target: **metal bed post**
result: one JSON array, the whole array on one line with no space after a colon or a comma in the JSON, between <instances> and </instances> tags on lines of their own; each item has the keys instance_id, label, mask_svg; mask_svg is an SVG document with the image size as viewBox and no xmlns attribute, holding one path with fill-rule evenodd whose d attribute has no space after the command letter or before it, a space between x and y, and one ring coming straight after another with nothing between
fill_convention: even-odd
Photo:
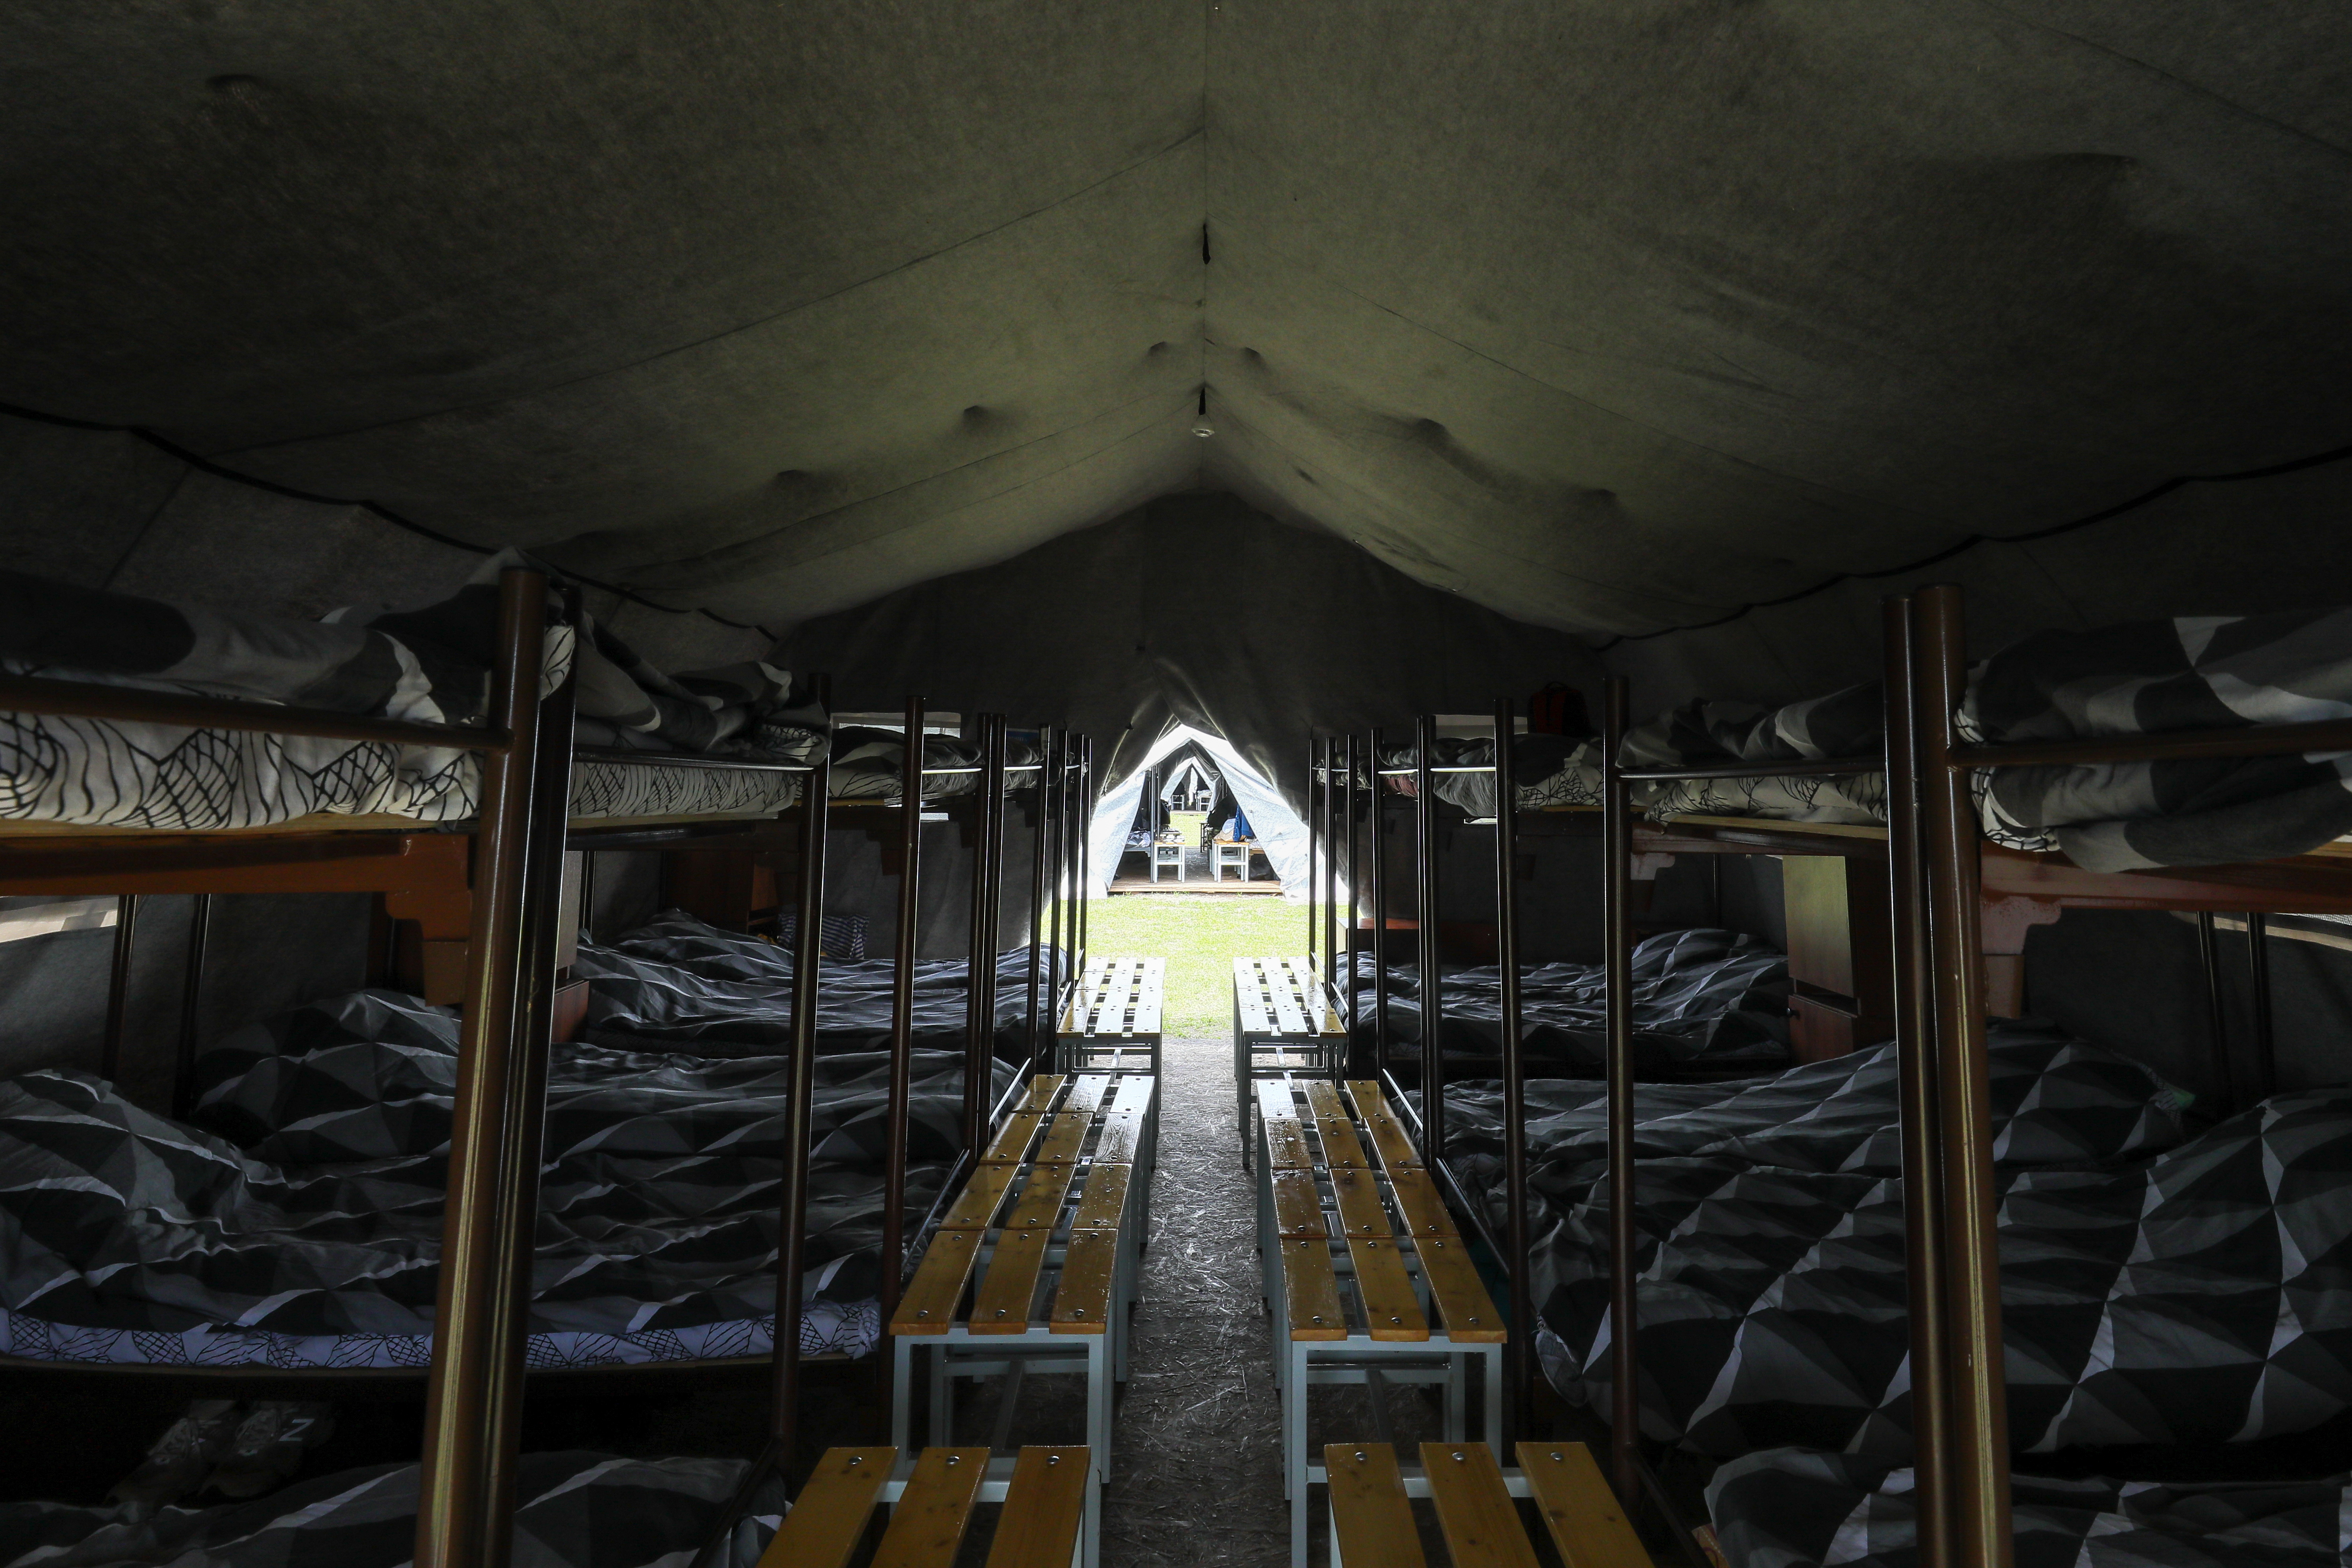
<instances>
[{"instance_id":1,"label":"metal bed post","mask_svg":"<svg viewBox=\"0 0 2352 1568\"><path fill-rule=\"evenodd\" d=\"M1418 989L1420 994L1423 1157L1433 1168L1442 1167L1444 1146L1442 979L1438 935L1440 900L1433 773L1435 726L1433 716L1423 715L1418 720L1416 758L1417 783L1416 807L1419 904L1417 913Z\"/></svg>"},{"instance_id":2,"label":"metal bed post","mask_svg":"<svg viewBox=\"0 0 2352 1568\"><path fill-rule=\"evenodd\" d=\"M1371 777L1370 826L1372 879L1372 958L1374 1009L1374 1076L1385 1084L1390 1068L1390 1016L1386 957L1386 940L1389 886L1385 841L1386 795L1381 784L1381 731L1376 727L1370 731Z\"/></svg>"},{"instance_id":3,"label":"metal bed post","mask_svg":"<svg viewBox=\"0 0 2352 1568\"><path fill-rule=\"evenodd\" d=\"M2194 917L2206 1004L2209 1064L2217 1086L2218 1098L2225 1112L2236 1110L2242 1103L2235 1081L2215 918L2211 910L2198 910Z\"/></svg>"},{"instance_id":4,"label":"metal bed post","mask_svg":"<svg viewBox=\"0 0 2352 1568\"><path fill-rule=\"evenodd\" d=\"M1343 943L1339 952L1342 1019L1348 1040L1334 1065L1335 1078L1345 1075L1352 1053L1358 1011L1354 945L1360 925L1361 899L1360 807L1359 804L1357 737L1351 731L1345 739L1345 776L1342 817L1345 827L1345 875L1348 889Z\"/></svg>"},{"instance_id":5,"label":"metal bed post","mask_svg":"<svg viewBox=\"0 0 2352 1568\"><path fill-rule=\"evenodd\" d=\"M1612 1474L1622 1506L1633 1510L1642 1491L1643 1464L1640 1449L1639 1306L1635 1263L1636 1246L1631 957L1632 816L1628 786L1621 775L1620 756L1629 721L1629 693L1622 677L1607 682L1602 751L1604 978L1605 1007L1604 1057L1607 1168L1611 1193L1610 1274L1612 1380L1611 1426Z\"/></svg>"},{"instance_id":6,"label":"metal bed post","mask_svg":"<svg viewBox=\"0 0 2352 1568\"><path fill-rule=\"evenodd\" d=\"M127 1025L128 993L131 976L139 896L123 895L117 897L117 922L110 965L107 1011L99 1074L111 1084L119 1076Z\"/></svg>"},{"instance_id":7,"label":"metal bed post","mask_svg":"<svg viewBox=\"0 0 2352 1568\"><path fill-rule=\"evenodd\" d=\"M503 1142L505 1159L499 1198L498 1277L490 1339L505 1358L486 1401L486 1425L493 1430L520 1432L544 1133L571 786L578 665L576 658L560 689L540 703L522 897L523 935L518 984L521 1029L515 1046L514 1083ZM507 1557L515 1500L515 1445L491 1449L484 1522L483 1558L493 1563ZM580 623L578 592L565 591L566 621Z\"/></svg>"},{"instance_id":8,"label":"metal bed post","mask_svg":"<svg viewBox=\"0 0 2352 1568\"><path fill-rule=\"evenodd\" d=\"M980 720L982 751L981 799L972 884L969 1016L963 1114L966 1150L975 1157L984 1144L992 1077L995 1006L995 932L1002 869L1004 774L1003 715L982 715Z\"/></svg>"},{"instance_id":9,"label":"metal bed post","mask_svg":"<svg viewBox=\"0 0 2352 1568\"><path fill-rule=\"evenodd\" d=\"M2276 1058L2273 1008L2267 937L2267 914L2252 910L2245 915L2254 1049L2254 1099L2265 1099L2276 1091Z\"/></svg>"},{"instance_id":10,"label":"metal bed post","mask_svg":"<svg viewBox=\"0 0 2352 1568\"><path fill-rule=\"evenodd\" d=\"M1307 937L1304 952L1310 956L1317 951L1318 919L1317 898L1320 828L1317 762L1317 742L1310 734L1307 754L1307 768L1304 815L1308 833L1305 883L1306 890Z\"/></svg>"},{"instance_id":11,"label":"metal bed post","mask_svg":"<svg viewBox=\"0 0 2352 1568\"><path fill-rule=\"evenodd\" d=\"M214 896L206 892L192 895L184 969L180 1022L170 1103L173 1118L186 1121L194 1103L194 1071L199 1039L199 1012L202 1003L204 973Z\"/></svg>"},{"instance_id":12,"label":"metal bed post","mask_svg":"<svg viewBox=\"0 0 2352 1568\"><path fill-rule=\"evenodd\" d=\"M1047 988L1045 1046L1049 1055L1056 1047L1066 969L1065 920L1065 881L1066 873L1067 784L1068 759L1073 748L1067 727L1057 732L1049 767L1053 805L1047 858L1049 924L1046 949ZM1033 1071L1051 1071L1049 1061L1033 1067Z\"/></svg>"},{"instance_id":13,"label":"metal bed post","mask_svg":"<svg viewBox=\"0 0 2352 1568\"><path fill-rule=\"evenodd\" d=\"M1026 1015L1027 1071L1033 1074L1040 1070L1039 1057L1043 1045L1040 1026L1040 984L1043 945L1045 940L1045 913L1047 877L1046 843L1051 795L1048 785L1052 751L1051 727L1040 727L1037 742L1036 796L1033 819L1031 910L1026 977Z\"/></svg>"},{"instance_id":14,"label":"metal bed post","mask_svg":"<svg viewBox=\"0 0 2352 1568\"><path fill-rule=\"evenodd\" d=\"M593 941L595 876L596 854L594 850L583 850L581 861L582 868L579 892L579 913L576 930L578 940L584 942Z\"/></svg>"},{"instance_id":15,"label":"metal bed post","mask_svg":"<svg viewBox=\"0 0 2352 1568\"><path fill-rule=\"evenodd\" d=\"M1920 1568L1951 1568L1948 1339L1940 1173L1941 1139L1930 978L1927 972L1928 917L1919 867L1920 778L1916 747L1918 726L1911 601L1898 595L1883 604L1886 755L1885 765L1893 963L1892 995L1898 1068L1915 1482Z\"/></svg>"},{"instance_id":16,"label":"metal bed post","mask_svg":"<svg viewBox=\"0 0 2352 1568\"><path fill-rule=\"evenodd\" d=\"M493 1516L497 1471L517 1444L512 1406L493 1397L512 1348L499 1343L502 1203L513 1100L522 1070L514 1057L522 1025L525 920L547 594L546 579L537 572L517 569L500 574L500 645L493 676L492 713L504 732L503 744L485 752L474 867L475 893L450 1148L446 1213L420 1468L416 1568L497 1568L510 1552L510 1520Z\"/></svg>"},{"instance_id":17,"label":"metal bed post","mask_svg":"<svg viewBox=\"0 0 2352 1568\"><path fill-rule=\"evenodd\" d=\"M1506 1244L1509 1276L1509 1330L1510 1426L1515 1436L1525 1437L1530 1430L1534 1326L1527 1200L1525 1070L1520 1027L1521 1002L1517 886L1514 705L1507 699L1497 702L1495 712L1496 931L1503 1084L1503 1132L1507 1205Z\"/></svg>"},{"instance_id":18,"label":"metal bed post","mask_svg":"<svg viewBox=\"0 0 2352 1568\"><path fill-rule=\"evenodd\" d=\"M769 1451L776 1472L783 1475L793 1466L796 1443L800 1370L800 1327L803 1304L807 1210L814 1118L815 1043L819 1013L819 974L822 959L821 931L830 795L830 738L803 782L794 940L790 1094L786 1107L773 1338Z\"/></svg>"},{"instance_id":19,"label":"metal bed post","mask_svg":"<svg viewBox=\"0 0 2352 1568\"><path fill-rule=\"evenodd\" d=\"M1941 584L1923 590L1915 598L1914 711L1918 726L1925 881L1927 885L1940 1102L1948 1300L1953 1549L1956 1561L1979 1568L2008 1568L2014 1563L1991 1121L1981 988L1980 834L1966 771L1953 763L1954 719L1964 691L1967 673L1962 611L1958 587Z\"/></svg>"},{"instance_id":20,"label":"metal bed post","mask_svg":"<svg viewBox=\"0 0 2352 1568\"><path fill-rule=\"evenodd\" d=\"M1337 768L1339 747L1336 737L1326 737L1322 743L1323 776L1324 859L1322 872L1322 910L1320 953L1327 989L1337 984L1338 939L1337 887L1339 871L1339 795Z\"/></svg>"},{"instance_id":21,"label":"metal bed post","mask_svg":"<svg viewBox=\"0 0 2352 1568\"><path fill-rule=\"evenodd\" d=\"M925 757L925 702L919 695L906 700L901 787L901 874L898 902L887 1122L887 1145L881 1240L880 1318L887 1325L896 1310L905 1274L904 1205L908 1157L908 1110L910 1098L915 975L919 931L919 865Z\"/></svg>"},{"instance_id":22,"label":"metal bed post","mask_svg":"<svg viewBox=\"0 0 2352 1568\"><path fill-rule=\"evenodd\" d=\"M1084 973L1090 922L1092 843L1092 818L1097 805L1094 769L1095 765L1094 742L1090 733L1080 737L1081 754L1077 787L1078 805L1076 843L1077 863L1075 891L1077 926L1076 955L1074 967L1078 973Z\"/></svg>"}]
</instances>

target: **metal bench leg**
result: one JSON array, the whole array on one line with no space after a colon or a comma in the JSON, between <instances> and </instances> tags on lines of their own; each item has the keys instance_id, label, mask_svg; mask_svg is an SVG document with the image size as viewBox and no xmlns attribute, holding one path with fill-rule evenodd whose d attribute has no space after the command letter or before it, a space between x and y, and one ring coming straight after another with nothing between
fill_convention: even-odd
<instances>
[{"instance_id":1,"label":"metal bench leg","mask_svg":"<svg viewBox=\"0 0 2352 1568\"><path fill-rule=\"evenodd\" d=\"M930 1369L929 1397L931 1446L948 1446L952 1443L953 1419L953 1378L951 1374L950 1353L942 1342L929 1359Z\"/></svg>"},{"instance_id":2,"label":"metal bench leg","mask_svg":"<svg viewBox=\"0 0 2352 1568\"><path fill-rule=\"evenodd\" d=\"M1445 1435L1447 1442L1467 1441L1467 1394L1470 1367L1468 1355L1456 1351L1448 1354L1445 1393L1446 1415Z\"/></svg>"},{"instance_id":3,"label":"metal bench leg","mask_svg":"<svg viewBox=\"0 0 2352 1568\"><path fill-rule=\"evenodd\" d=\"M909 1431L911 1388L911 1367L914 1346L910 1337L892 1336L893 1373L892 1398L892 1445L903 1452L909 1447Z\"/></svg>"},{"instance_id":4,"label":"metal bench leg","mask_svg":"<svg viewBox=\"0 0 2352 1568\"><path fill-rule=\"evenodd\" d=\"M1108 1333L1088 1337L1087 1372L1089 1395L1088 1440L1094 1455L1093 1462L1096 1485L1106 1483L1110 1463L1110 1447L1113 1409L1113 1386L1109 1373L1110 1349Z\"/></svg>"},{"instance_id":5,"label":"metal bench leg","mask_svg":"<svg viewBox=\"0 0 2352 1568\"><path fill-rule=\"evenodd\" d=\"M1307 1353L1306 1342L1293 1342L1289 1347L1288 1385L1284 1392L1284 1419L1283 1435L1286 1493L1291 1504L1293 1563L1305 1564L1309 1511L1307 1473L1306 1402L1307 1384Z\"/></svg>"},{"instance_id":6,"label":"metal bench leg","mask_svg":"<svg viewBox=\"0 0 2352 1568\"><path fill-rule=\"evenodd\" d=\"M1498 1456L1505 1454L1504 1443L1503 1361L1499 1346L1487 1346L1484 1354L1486 1379L1484 1394L1486 1420L1489 1447Z\"/></svg>"}]
</instances>

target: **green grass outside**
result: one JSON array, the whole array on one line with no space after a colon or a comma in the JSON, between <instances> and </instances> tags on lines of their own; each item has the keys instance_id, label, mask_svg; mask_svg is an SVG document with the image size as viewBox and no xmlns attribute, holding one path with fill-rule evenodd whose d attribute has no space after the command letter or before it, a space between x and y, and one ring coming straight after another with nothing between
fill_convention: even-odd
<instances>
[{"instance_id":1,"label":"green grass outside","mask_svg":"<svg viewBox=\"0 0 2352 1568\"><path fill-rule=\"evenodd\" d=\"M1305 951L1307 938L1305 906L1265 895L1139 895L1097 898L1089 905L1087 940L1090 955L1164 957L1168 962L1162 1018L1163 1034L1169 1037L1227 1037L1232 1028L1232 962L1235 957L1293 954Z\"/></svg>"}]
</instances>

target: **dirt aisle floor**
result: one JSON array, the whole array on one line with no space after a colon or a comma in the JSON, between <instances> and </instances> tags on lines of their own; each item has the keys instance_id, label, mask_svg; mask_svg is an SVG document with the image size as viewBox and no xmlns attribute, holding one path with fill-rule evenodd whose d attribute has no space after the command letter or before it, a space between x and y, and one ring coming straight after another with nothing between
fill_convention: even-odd
<instances>
[{"instance_id":1,"label":"dirt aisle floor","mask_svg":"<svg viewBox=\"0 0 2352 1568\"><path fill-rule=\"evenodd\" d=\"M1157 1568L1162 1564L1280 1565L1287 1562L1288 1521L1279 1471L1279 1415L1257 1279L1253 1190L1241 1166L1234 1124L1230 1039L1192 1039L1165 1043L1158 1166L1152 1194L1153 1225L1131 1341L1130 1379L1115 1418L1113 1478L1105 1495L1103 1568Z\"/></svg>"}]
</instances>

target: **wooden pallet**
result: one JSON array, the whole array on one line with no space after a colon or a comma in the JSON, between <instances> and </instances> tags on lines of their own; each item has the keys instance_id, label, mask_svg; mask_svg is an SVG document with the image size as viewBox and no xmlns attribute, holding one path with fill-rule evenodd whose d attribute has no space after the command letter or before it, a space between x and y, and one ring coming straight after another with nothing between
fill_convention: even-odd
<instances>
[{"instance_id":1,"label":"wooden pallet","mask_svg":"<svg viewBox=\"0 0 2352 1568\"><path fill-rule=\"evenodd\" d=\"M1385 1443L1334 1444L1325 1447L1331 1527L1330 1568L1426 1568L1411 1500L1423 1497L1433 1504L1454 1568L1537 1568L1538 1556L1514 1500L1531 1499L1554 1550L1568 1568L1652 1568L1652 1560L1584 1445L1522 1442L1517 1446L1517 1469L1505 1472L1486 1443L1422 1443L1418 1474L1402 1471L1392 1446Z\"/></svg>"},{"instance_id":2,"label":"wooden pallet","mask_svg":"<svg viewBox=\"0 0 2352 1568\"><path fill-rule=\"evenodd\" d=\"M759 1563L759 1568L846 1568L869 1533L877 1508L892 1510L871 1563L874 1568L925 1568L954 1563L982 1503L1001 1504L986 1561L987 1568L1071 1568L1090 1559L1098 1531L1098 1503L1085 1447L1029 1447L1001 1461L982 1447L929 1447L915 1453L887 1447L835 1447L825 1452Z\"/></svg>"},{"instance_id":3,"label":"wooden pallet","mask_svg":"<svg viewBox=\"0 0 2352 1568\"><path fill-rule=\"evenodd\" d=\"M1159 1073L1166 959L1158 957L1124 956L1088 959L1056 1029L1055 1070L1066 1073L1107 1070Z\"/></svg>"}]
</instances>

